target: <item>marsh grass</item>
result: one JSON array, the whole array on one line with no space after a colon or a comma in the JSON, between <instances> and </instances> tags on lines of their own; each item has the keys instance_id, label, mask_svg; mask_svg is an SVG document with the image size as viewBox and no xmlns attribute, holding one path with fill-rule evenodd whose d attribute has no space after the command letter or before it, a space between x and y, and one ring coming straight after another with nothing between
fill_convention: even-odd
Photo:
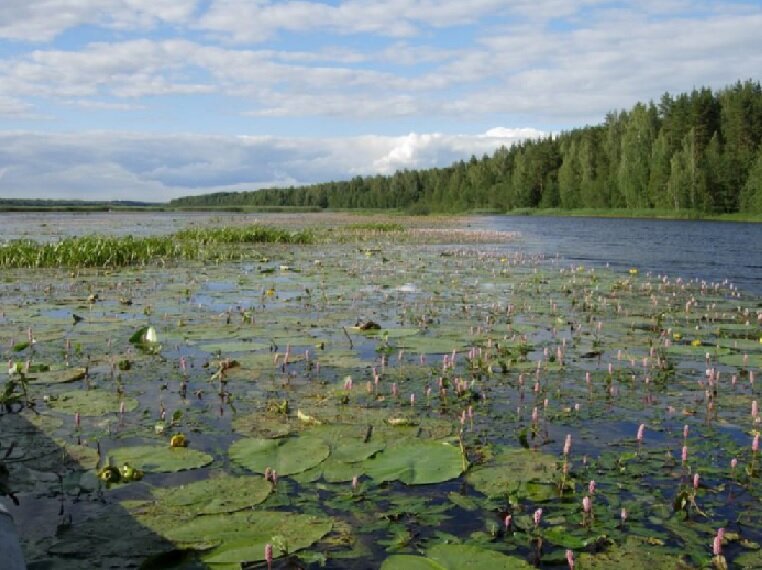
<instances>
[{"instance_id":1,"label":"marsh grass","mask_svg":"<svg viewBox=\"0 0 762 570\"><path fill-rule=\"evenodd\" d=\"M258 225L243 227L208 228L183 230L168 236L135 237L131 236L121 237L90 235L67 238L54 243L39 243L33 240L14 240L0 245L0 267L5 268L99 267L112 268L142 265L173 260L221 259L240 257L240 253L224 249L225 244L278 243L302 245L312 243L314 235L309 231L294 231Z\"/></svg>"}]
</instances>

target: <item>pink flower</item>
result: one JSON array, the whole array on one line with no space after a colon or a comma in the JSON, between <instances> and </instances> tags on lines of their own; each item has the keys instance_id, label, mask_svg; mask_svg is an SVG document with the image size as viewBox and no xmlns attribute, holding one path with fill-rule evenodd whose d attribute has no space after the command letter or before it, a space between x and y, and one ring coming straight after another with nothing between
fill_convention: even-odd
<instances>
[{"instance_id":1,"label":"pink flower","mask_svg":"<svg viewBox=\"0 0 762 570\"><path fill-rule=\"evenodd\" d=\"M752 452L754 452L754 453L759 451L759 434L756 434L753 439L752 444Z\"/></svg>"},{"instance_id":2,"label":"pink flower","mask_svg":"<svg viewBox=\"0 0 762 570\"><path fill-rule=\"evenodd\" d=\"M534 522L535 526L539 526L540 525L543 512L543 508L539 508L535 511L534 516Z\"/></svg>"},{"instance_id":3,"label":"pink flower","mask_svg":"<svg viewBox=\"0 0 762 570\"><path fill-rule=\"evenodd\" d=\"M688 437L689 430L689 426L686 424L683 429L683 435L684 439L687 439Z\"/></svg>"},{"instance_id":4,"label":"pink flower","mask_svg":"<svg viewBox=\"0 0 762 570\"><path fill-rule=\"evenodd\" d=\"M624 525L626 521L627 517L627 511L625 507L622 507L620 512L620 516L621 524Z\"/></svg>"},{"instance_id":5,"label":"pink flower","mask_svg":"<svg viewBox=\"0 0 762 570\"><path fill-rule=\"evenodd\" d=\"M505 532L509 532L508 531L511 525L512 517L510 514L507 514L504 519L504 526Z\"/></svg>"},{"instance_id":6,"label":"pink flower","mask_svg":"<svg viewBox=\"0 0 762 570\"><path fill-rule=\"evenodd\" d=\"M267 564L268 570L271 570L272 566L273 558L273 546L270 544L266 544L264 550L265 560Z\"/></svg>"},{"instance_id":7,"label":"pink flower","mask_svg":"<svg viewBox=\"0 0 762 570\"><path fill-rule=\"evenodd\" d=\"M751 414L753 418L756 418L759 414L758 408L758 404L757 400L753 400L751 404Z\"/></svg>"},{"instance_id":8,"label":"pink flower","mask_svg":"<svg viewBox=\"0 0 762 570\"><path fill-rule=\"evenodd\" d=\"M591 510L591 502L589 497L585 496L582 501L583 511L584 513L589 514Z\"/></svg>"},{"instance_id":9,"label":"pink flower","mask_svg":"<svg viewBox=\"0 0 762 570\"><path fill-rule=\"evenodd\" d=\"M566 557L569 567L570 570L574 570L574 553L571 549L567 549L566 552Z\"/></svg>"},{"instance_id":10,"label":"pink flower","mask_svg":"<svg viewBox=\"0 0 762 570\"><path fill-rule=\"evenodd\" d=\"M694 490L697 490L699 486L699 474L698 472L694 474L693 481L693 486Z\"/></svg>"},{"instance_id":11,"label":"pink flower","mask_svg":"<svg viewBox=\"0 0 762 570\"><path fill-rule=\"evenodd\" d=\"M567 434L566 436L564 445L563 450L563 454L568 456L570 452L572 440L572 438L571 434Z\"/></svg>"},{"instance_id":12,"label":"pink flower","mask_svg":"<svg viewBox=\"0 0 762 570\"><path fill-rule=\"evenodd\" d=\"M642 441L644 437L644 432L645 426L644 424L640 424L638 428L636 439L637 439L638 443L642 443Z\"/></svg>"},{"instance_id":13,"label":"pink flower","mask_svg":"<svg viewBox=\"0 0 762 570\"><path fill-rule=\"evenodd\" d=\"M589 482L588 491L589 489L589 494L592 495L595 493L596 488L596 484L594 480L592 480Z\"/></svg>"},{"instance_id":14,"label":"pink flower","mask_svg":"<svg viewBox=\"0 0 762 570\"><path fill-rule=\"evenodd\" d=\"M713 552L714 556L720 556L721 552L721 545L722 541L719 535L718 535L714 537L713 542Z\"/></svg>"},{"instance_id":15,"label":"pink flower","mask_svg":"<svg viewBox=\"0 0 762 570\"><path fill-rule=\"evenodd\" d=\"M738 462L737 458L732 458L730 464L731 470L735 471L735 470L737 467Z\"/></svg>"},{"instance_id":16,"label":"pink flower","mask_svg":"<svg viewBox=\"0 0 762 570\"><path fill-rule=\"evenodd\" d=\"M688 454L688 450L687 446L683 446L682 449L682 462L685 463L687 462Z\"/></svg>"}]
</instances>

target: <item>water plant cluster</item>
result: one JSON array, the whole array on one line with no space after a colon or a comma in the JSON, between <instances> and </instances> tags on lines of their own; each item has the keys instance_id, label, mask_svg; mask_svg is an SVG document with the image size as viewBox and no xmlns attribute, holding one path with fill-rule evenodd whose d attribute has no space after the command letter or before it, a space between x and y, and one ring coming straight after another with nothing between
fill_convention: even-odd
<instances>
[{"instance_id":1,"label":"water plant cluster","mask_svg":"<svg viewBox=\"0 0 762 570\"><path fill-rule=\"evenodd\" d=\"M157 262L202 259L217 259L229 257L232 253L217 247L212 251L207 248L224 244L279 243L306 244L313 240L310 231L293 231L261 225L251 225L242 227L202 228L188 228L166 236L145 236L139 237L127 236L89 235L69 237L54 242L42 243L29 239L13 240L0 244L0 268L99 267L112 268L147 264ZM240 252L235 252L236 257L240 257Z\"/></svg>"},{"instance_id":2,"label":"water plant cluster","mask_svg":"<svg viewBox=\"0 0 762 570\"><path fill-rule=\"evenodd\" d=\"M467 563L487 568L755 568L762 564L761 461L758 375L762 362L760 300L737 290L731 282L688 281L638 270L616 272L523 253L515 234L442 229L366 227L325 228L315 244L259 243L257 256L213 263L193 258L174 265L79 271L8 269L0 286L0 352L9 362L8 376L0 382L0 453L29 562L61 568L135 564L163 568L318 567L341 568L461 568ZM226 252L248 247L218 243Z\"/></svg>"}]
</instances>

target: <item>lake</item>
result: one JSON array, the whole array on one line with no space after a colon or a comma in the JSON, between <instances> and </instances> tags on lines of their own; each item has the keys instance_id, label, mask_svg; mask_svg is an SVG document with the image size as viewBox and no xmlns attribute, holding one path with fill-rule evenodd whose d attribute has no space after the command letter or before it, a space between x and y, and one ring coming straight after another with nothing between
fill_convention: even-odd
<instances>
[{"instance_id":1,"label":"lake","mask_svg":"<svg viewBox=\"0 0 762 570\"><path fill-rule=\"evenodd\" d=\"M575 217L483 216L462 218L464 224L479 229L516 231L520 237L506 246L511 250L521 250L531 254L557 255L570 262L593 266L609 265L615 269L622 270L634 267L657 274L716 282L728 280L742 290L757 295L762 294L762 224L708 221L624 219ZM259 221L290 225L318 220L320 215L201 213L103 213L81 214L59 213L24 213L20 214L0 214L0 240L26 238L47 240L90 233L105 233L119 235L144 235L165 234L189 226L252 223Z\"/></svg>"},{"instance_id":2,"label":"lake","mask_svg":"<svg viewBox=\"0 0 762 570\"><path fill-rule=\"evenodd\" d=\"M26 214L0 217L0 239L25 237L48 242L79 234L158 235L184 228L267 223L287 230L267 233L245 228L206 229L167 239L180 247L133 260L133 266L33 268L42 248L18 246L33 253L22 269L7 261L0 280L0 357L9 367L0 377L0 459L18 504L0 496L15 518L29 568L77 569L82 567L215 568L264 567L265 551L274 552L275 568L407 570L411 568L561 568L570 550L580 568L702 568L714 565L712 543L720 527L726 531L722 552L731 568L762 567L759 375L762 365L758 254L760 225L567 218L357 216L353 215L105 214ZM740 295L726 284L702 288L691 279L729 280L748 292ZM269 238L308 226L305 242ZM134 241L110 242L108 251L133 251Z\"/></svg>"},{"instance_id":3,"label":"lake","mask_svg":"<svg viewBox=\"0 0 762 570\"><path fill-rule=\"evenodd\" d=\"M762 224L703 221L553 217L490 216L475 219L470 225L479 228L518 231L522 238L509 247L552 256L558 255L566 260L584 265L597 266L609 265L615 269L627 269L633 267L658 274L714 282L728 280L740 289L757 295L762 294Z\"/></svg>"}]
</instances>

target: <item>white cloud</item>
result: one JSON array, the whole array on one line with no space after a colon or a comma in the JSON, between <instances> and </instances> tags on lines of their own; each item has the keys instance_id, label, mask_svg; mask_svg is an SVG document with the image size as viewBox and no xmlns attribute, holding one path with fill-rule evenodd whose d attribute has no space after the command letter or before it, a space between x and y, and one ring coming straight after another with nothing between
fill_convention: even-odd
<instances>
[{"instance_id":1,"label":"white cloud","mask_svg":"<svg viewBox=\"0 0 762 570\"><path fill-rule=\"evenodd\" d=\"M459 159L490 152L501 146L507 146L527 136L539 136L541 132L531 129L515 129L495 128L481 135L412 134L404 137L363 136L339 138L297 138L242 136L158 135L96 132L77 135L71 134L0 133L0 197L35 197L164 201L177 196L227 190L239 190L343 179L359 174L390 173L397 169L445 166Z\"/></svg>"},{"instance_id":2,"label":"white cloud","mask_svg":"<svg viewBox=\"0 0 762 570\"><path fill-rule=\"evenodd\" d=\"M119 29L149 29L162 22L178 24L187 22L196 10L197 0L3 0L0 6L0 38L16 40L40 42L49 41L69 29L86 24L90 24Z\"/></svg>"},{"instance_id":3,"label":"white cloud","mask_svg":"<svg viewBox=\"0 0 762 570\"><path fill-rule=\"evenodd\" d=\"M207 12L199 19L197 26L201 29L219 33L235 41L246 42L262 42L283 31L294 32L323 30L342 35L369 33L389 37L406 37L416 35L423 26L444 27L472 23L488 13L505 10L504 0L473 0L466 2L459 0L386 0L382 1L356 0L345 0L335 5L300 0L296 1L242 0L213 0Z\"/></svg>"}]
</instances>

